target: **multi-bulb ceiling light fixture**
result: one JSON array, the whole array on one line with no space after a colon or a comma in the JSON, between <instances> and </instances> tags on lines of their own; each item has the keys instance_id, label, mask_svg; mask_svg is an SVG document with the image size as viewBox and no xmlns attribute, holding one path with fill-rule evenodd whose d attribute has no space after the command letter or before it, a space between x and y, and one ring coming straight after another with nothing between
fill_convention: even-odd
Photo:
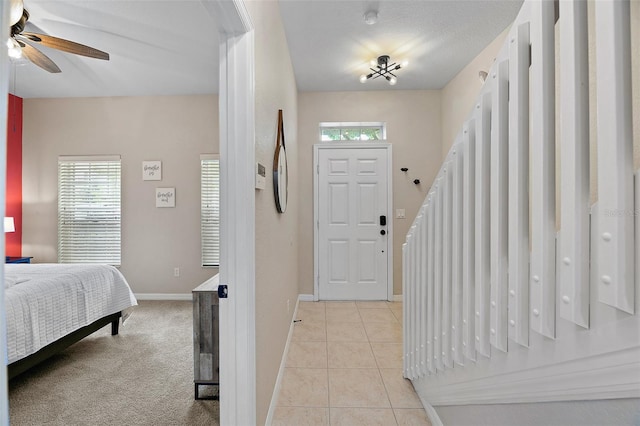
<instances>
[{"instance_id":1,"label":"multi-bulb ceiling light fixture","mask_svg":"<svg viewBox=\"0 0 640 426\"><path fill-rule=\"evenodd\" d=\"M368 80L382 77L386 79L390 85L395 85L397 82L397 76L393 73L396 71L407 66L409 62L405 60L401 63L392 62L389 55L382 55L377 58L370 61L370 73L361 75L360 80L361 83L366 83ZM378 21L379 15L377 10L371 9L363 15L365 23L368 25L375 25Z\"/></svg>"},{"instance_id":2,"label":"multi-bulb ceiling light fixture","mask_svg":"<svg viewBox=\"0 0 640 426\"><path fill-rule=\"evenodd\" d=\"M376 59L371 61L370 66L371 73L360 75L360 83L366 83L368 80L382 77L386 79L390 85L395 85L397 82L397 77L393 72L396 71L407 66L409 62L405 60L401 63L392 62L388 55L381 55Z\"/></svg>"}]
</instances>

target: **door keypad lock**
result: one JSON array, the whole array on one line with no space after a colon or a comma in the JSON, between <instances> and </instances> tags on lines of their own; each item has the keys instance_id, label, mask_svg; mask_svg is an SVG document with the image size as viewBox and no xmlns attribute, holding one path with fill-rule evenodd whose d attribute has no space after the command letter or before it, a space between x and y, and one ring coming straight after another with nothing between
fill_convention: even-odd
<instances>
[{"instance_id":1,"label":"door keypad lock","mask_svg":"<svg viewBox=\"0 0 640 426\"><path fill-rule=\"evenodd\" d=\"M386 226L386 217L385 215L381 215L380 218L380 226ZM386 231L383 229L381 230L380 231L380 235L386 235Z\"/></svg>"}]
</instances>

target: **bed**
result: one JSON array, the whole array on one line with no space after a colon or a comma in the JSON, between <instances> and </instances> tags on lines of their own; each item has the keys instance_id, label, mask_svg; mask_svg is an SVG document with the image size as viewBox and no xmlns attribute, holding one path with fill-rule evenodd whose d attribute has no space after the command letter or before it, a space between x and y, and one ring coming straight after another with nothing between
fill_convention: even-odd
<instances>
[{"instance_id":1,"label":"bed","mask_svg":"<svg viewBox=\"0 0 640 426\"><path fill-rule=\"evenodd\" d=\"M8 376L12 378L97 330L111 323L113 335L117 334L120 320L124 321L137 302L125 278L115 267L106 265L46 264L5 264L5 299L7 334L7 354Z\"/></svg>"}]
</instances>

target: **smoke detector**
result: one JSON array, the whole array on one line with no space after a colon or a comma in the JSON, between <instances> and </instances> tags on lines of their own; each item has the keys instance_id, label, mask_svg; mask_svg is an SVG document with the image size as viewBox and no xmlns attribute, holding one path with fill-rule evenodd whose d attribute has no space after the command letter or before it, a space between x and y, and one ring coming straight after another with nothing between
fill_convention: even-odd
<instances>
[{"instance_id":1,"label":"smoke detector","mask_svg":"<svg viewBox=\"0 0 640 426\"><path fill-rule=\"evenodd\" d=\"M369 25L373 25L377 23L378 21L378 12L374 10L369 10L371 11L367 11L364 15L364 19L365 23Z\"/></svg>"}]
</instances>

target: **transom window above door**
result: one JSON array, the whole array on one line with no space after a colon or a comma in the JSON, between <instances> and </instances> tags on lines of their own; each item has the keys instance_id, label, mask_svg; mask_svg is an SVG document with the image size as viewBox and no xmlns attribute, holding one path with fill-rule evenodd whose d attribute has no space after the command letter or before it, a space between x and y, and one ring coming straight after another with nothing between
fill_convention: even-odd
<instances>
[{"instance_id":1,"label":"transom window above door","mask_svg":"<svg viewBox=\"0 0 640 426\"><path fill-rule=\"evenodd\" d=\"M386 140L386 125L382 122L321 122L319 126L320 134L320 140L324 142L333 141L374 141L378 140L382 141Z\"/></svg>"}]
</instances>

